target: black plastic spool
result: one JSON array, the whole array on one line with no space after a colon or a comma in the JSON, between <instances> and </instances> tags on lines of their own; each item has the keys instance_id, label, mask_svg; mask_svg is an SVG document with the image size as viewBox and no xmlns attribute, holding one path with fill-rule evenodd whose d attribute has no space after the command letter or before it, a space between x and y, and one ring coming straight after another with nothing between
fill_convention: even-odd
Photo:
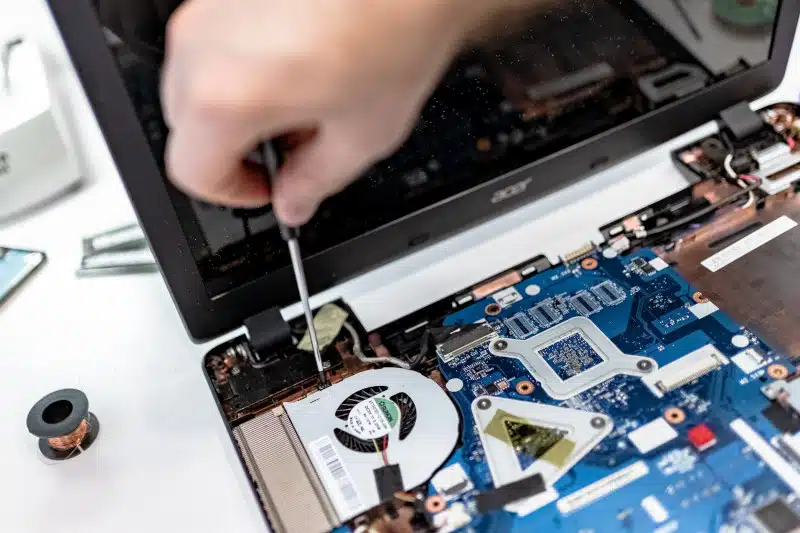
<instances>
[{"instance_id":1,"label":"black plastic spool","mask_svg":"<svg viewBox=\"0 0 800 533\"><path fill-rule=\"evenodd\" d=\"M27 426L30 433L39 438L39 449L45 457L55 460L64 460L80 455L82 451L88 449L97 437L100 429L99 421L89 410L88 398L82 391L74 389L63 389L46 395L31 408L27 418ZM65 436L75 431L85 419L88 423L89 429L79 448L68 450L56 450L50 446L48 439Z\"/></svg>"}]
</instances>

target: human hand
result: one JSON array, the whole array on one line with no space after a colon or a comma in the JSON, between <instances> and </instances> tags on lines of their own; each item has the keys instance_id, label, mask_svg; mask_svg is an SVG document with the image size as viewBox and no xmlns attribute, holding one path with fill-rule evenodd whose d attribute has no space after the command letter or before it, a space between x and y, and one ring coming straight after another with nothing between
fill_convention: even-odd
<instances>
[{"instance_id":1,"label":"human hand","mask_svg":"<svg viewBox=\"0 0 800 533\"><path fill-rule=\"evenodd\" d=\"M300 225L307 222L323 199L341 190L374 162L391 154L408 135L422 107L475 21L469 4L458 0L238 0L233 4L225 0L189 0L178 9L169 22L162 94L166 118L171 130L167 154L168 173L175 184L191 194L216 203L240 207L256 207L271 201L277 216L288 225ZM262 173L243 164L244 158L260 141L289 134L296 138L270 190Z\"/></svg>"}]
</instances>

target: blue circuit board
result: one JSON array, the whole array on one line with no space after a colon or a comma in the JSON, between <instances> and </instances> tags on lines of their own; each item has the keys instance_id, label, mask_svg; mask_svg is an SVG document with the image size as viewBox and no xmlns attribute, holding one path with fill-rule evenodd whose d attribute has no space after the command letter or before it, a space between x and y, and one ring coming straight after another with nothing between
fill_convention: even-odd
<instances>
[{"instance_id":1,"label":"blue circuit board","mask_svg":"<svg viewBox=\"0 0 800 533\"><path fill-rule=\"evenodd\" d=\"M764 365L747 375L737 364L727 364L658 398L637 376L619 375L565 401L551 399L520 360L491 355L487 343L447 361L438 361L445 380L460 379L465 386L451 395L463 418L462 443L447 464L460 463L475 487L457 499L474 512L474 494L495 487L470 407L475 397L490 395L602 413L614 419L614 430L553 486L560 499L633 465L646 466L647 474L572 512L563 513L555 501L523 517L501 510L475 516L462 531L497 532L643 533L648 532L756 532L747 516L758 506L792 491L733 431L730 423L740 418L768 440L779 433L761 413L770 403L760 390L767 380L767 365L781 364L792 373L796 368L786 359L710 304L698 307L696 291L673 269L660 262L651 250L642 250L625 257L607 258L596 254L597 268L586 270L577 265L556 267L517 284L512 292L504 291L502 312L487 314L487 306L497 301L490 296L450 315L444 322L449 326L488 322L502 338L529 339L573 317L586 316L625 354L650 357L662 367L710 344L729 359L742 352L742 336L749 347L763 356ZM587 370L602 361L596 349L579 336L566 336L538 353L563 380ZM630 432L663 416L671 406L685 412L685 421L673 425L678 437L644 454L630 442ZM688 430L703 423L716 434L717 443L701 452L689 439ZM657 500L669 517L654 517L642 503L650 496ZM532 395L521 395L514 387L522 380L537 384Z\"/></svg>"}]
</instances>

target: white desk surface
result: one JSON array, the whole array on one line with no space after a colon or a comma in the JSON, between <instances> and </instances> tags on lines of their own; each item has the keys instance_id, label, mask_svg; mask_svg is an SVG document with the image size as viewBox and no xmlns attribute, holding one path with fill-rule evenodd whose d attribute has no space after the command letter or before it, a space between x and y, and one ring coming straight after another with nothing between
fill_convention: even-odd
<instances>
[{"instance_id":1,"label":"white desk surface","mask_svg":"<svg viewBox=\"0 0 800 533\"><path fill-rule=\"evenodd\" d=\"M97 279L75 279L74 272L80 258L80 237L132 220L132 211L106 147L42 0L0 0L0 30L20 24L43 45L57 94L70 121L88 184L81 192L36 215L0 229L1 244L43 250L51 258L45 268L0 311L0 475L3 487L0 503L1 530L10 533L65 533L149 531L262 533L265 529L201 371L201 358L209 346L194 346L188 339L161 278L157 274ZM598 236L597 226L686 186L667 158L669 150L702 133L698 131L485 225L347 283L315 299L317 303L341 296L351 303L368 328L378 326L540 252L555 256ZM100 437L87 454L59 465L45 464L25 426L26 411L43 395L64 386L84 389L101 424ZM800 91L800 69L794 68L779 90L756 104L796 99ZM800 59L795 46L794 65Z\"/></svg>"}]
</instances>

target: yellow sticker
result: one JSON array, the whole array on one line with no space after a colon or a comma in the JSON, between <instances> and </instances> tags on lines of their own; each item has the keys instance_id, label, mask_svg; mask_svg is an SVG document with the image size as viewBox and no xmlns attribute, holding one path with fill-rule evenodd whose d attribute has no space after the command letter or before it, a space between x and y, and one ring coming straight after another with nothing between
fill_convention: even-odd
<instances>
[{"instance_id":1,"label":"yellow sticker","mask_svg":"<svg viewBox=\"0 0 800 533\"><path fill-rule=\"evenodd\" d=\"M314 323L320 348L322 350L332 343L341 331L344 323L348 317L348 313L339 307L333 304L325 304L317 313L314 319ZM298 344L297 348L304 351L313 351L313 347L308 333L306 333Z\"/></svg>"},{"instance_id":2,"label":"yellow sticker","mask_svg":"<svg viewBox=\"0 0 800 533\"><path fill-rule=\"evenodd\" d=\"M545 461L561 469L565 464L566 465L575 448L575 443L565 438L562 438L541 456L541 460Z\"/></svg>"},{"instance_id":3,"label":"yellow sticker","mask_svg":"<svg viewBox=\"0 0 800 533\"><path fill-rule=\"evenodd\" d=\"M503 410L498 410L485 429L485 433L507 444L519 454L524 454L535 460L540 459L560 468L567 463L575 448L574 442L564 438L565 432L552 428L540 426L529 420L515 416Z\"/></svg>"}]
</instances>

